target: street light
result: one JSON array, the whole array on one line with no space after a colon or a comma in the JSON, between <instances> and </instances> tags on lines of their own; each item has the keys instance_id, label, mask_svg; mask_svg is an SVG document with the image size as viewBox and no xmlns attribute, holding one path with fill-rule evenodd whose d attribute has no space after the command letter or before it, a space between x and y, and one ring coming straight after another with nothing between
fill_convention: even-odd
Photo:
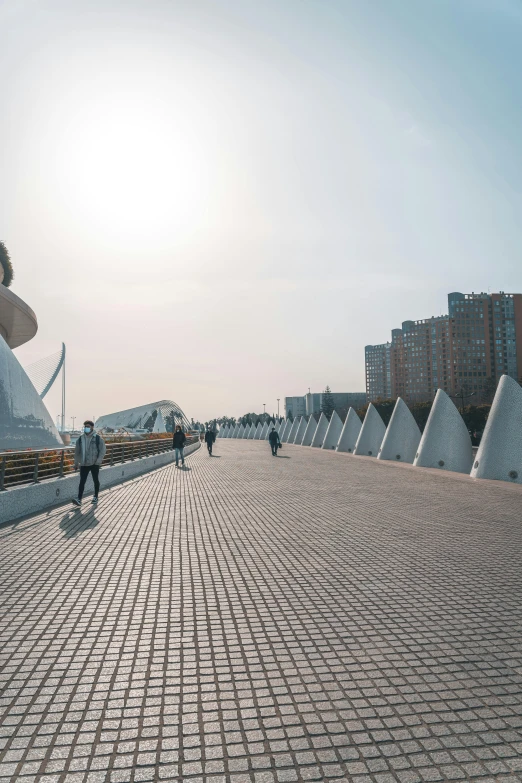
<instances>
[{"instance_id":1,"label":"street light","mask_svg":"<svg viewBox=\"0 0 522 783\"><path fill-rule=\"evenodd\" d=\"M277 398L278 406L278 419L280 415L279 405L280 401L280 398Z\"/></svg>"},{"instance_id":2,"label":"street light","mask_svg":"<svg viewBox=\"0 0 522 783\"><path fill-rule=\"evenodd\" d=\"M75 429L75 418L77 417L73 416L71 417L72 419L73 424L72 427L73 432Z\"/></svg>"}]
</instances>

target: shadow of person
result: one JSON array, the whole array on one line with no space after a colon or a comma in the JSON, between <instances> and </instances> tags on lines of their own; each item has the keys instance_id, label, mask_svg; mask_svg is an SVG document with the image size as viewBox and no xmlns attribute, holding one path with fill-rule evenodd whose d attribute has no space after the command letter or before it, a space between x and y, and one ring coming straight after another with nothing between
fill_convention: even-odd
<instances>
[{"instance_id":1,"label":"shadow of person","mask_svg":"<svg viewBox=\"0 0 522 783\"><path fill-rule=\"evenodd\" d=\"M221 458L221 455L211 454L210 456L213 458Z\"/></svg>"},{"instance_id":2,"label":"shadow of person","mask_svg":"<svg viewBox=\"0 0 522 783\"><path fill-rule=\"evenodd\" d=\"M182 465L180 468L181 470L186 471L190 471L191 469L190 467L186 465Z\"/></svg>"},{"instance_id":3,"label":"shadow of person","mask_svg":"<svg viewBox=\"0 0 522 783\"><path fill-rule=\"evenodd\" d=\"M278 455L280 454L276 455L279 458L285 459L289 459L292 458L286 455Z\"/></svg>"},{"instance_id":4,"label":"shadow of person","mask_svg":"<svg viewBox=\"0 0 522 783\"><path fill-rule=\"evenodd\" d=\"M81 514L80 509L72 509L67 512L62 519L59 526L64 532L64 538L68 539L72 539L84 532L93 529L99 524L99 520L95 516L94 509L90 508L86 513Z\"/></svg>"}]
</instances>

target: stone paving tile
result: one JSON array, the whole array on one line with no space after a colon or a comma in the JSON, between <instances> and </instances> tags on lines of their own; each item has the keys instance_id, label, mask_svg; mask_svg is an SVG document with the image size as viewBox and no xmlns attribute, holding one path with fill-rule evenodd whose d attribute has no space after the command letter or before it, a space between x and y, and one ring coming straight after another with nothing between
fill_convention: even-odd
<instances>
[{"instance_id":1,"label":"stone paving tile","mask_svg":"<svg viewBox=\"0 0 522 783\"><path fill-rule=\"evenodd\" d=\"M358 783L421 783L460 780L509 783L522 780L522 491L519 487L291 446L274 460L266 443L218 440L214 459L200 451L188 460L185 472L171 466L102 493L99 507L84 506L80 513L65 506L0 528L0 655L1 677L0 780L54 783L185 781L189 783L266 783L342 780Z\"/></svg>"}]
</instances>

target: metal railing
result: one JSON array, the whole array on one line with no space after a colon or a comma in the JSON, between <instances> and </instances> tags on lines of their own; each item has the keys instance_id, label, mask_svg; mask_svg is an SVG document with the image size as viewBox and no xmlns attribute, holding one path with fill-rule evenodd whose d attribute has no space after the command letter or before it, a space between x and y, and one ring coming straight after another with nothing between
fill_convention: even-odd
<instances>
[{"instance_id":1,"label":"metal railing","mask_svg":"<svg viewBox=\"0 0 522 783\"><path fill-rule=\"evenodd\" d=\"M74 447L59 449L0 453L0 492L17 486L38 483L44 480L54 478L62 478L75 472L74 463ZM109 443L101 466L111 466L167 452L172 450L172 437L166 438L125 442ZM187 436L186 447L199 441L198 436L192 437Z\"/></svg>"}]
</instances>

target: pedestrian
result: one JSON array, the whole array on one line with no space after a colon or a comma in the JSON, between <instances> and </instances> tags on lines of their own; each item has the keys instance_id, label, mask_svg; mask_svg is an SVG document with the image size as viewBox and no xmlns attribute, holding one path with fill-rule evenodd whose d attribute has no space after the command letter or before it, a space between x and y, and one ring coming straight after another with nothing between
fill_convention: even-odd
<instances>
[{"instance_id":1,"label":"pedestrian","mask_svg":"<svg viewBox=\"0 0 522 783\"><path fill-rule=\"evenodd\" d=\"M175 456L176 468L178 465L180 457L182 465L184 465L184 446L186 441L186 437L180 425L177 425L174 433L173 440L173 448L175 452Z\"/></svg>"},{"instance_id":2,"label":"pedestrian","mask_svg":"<svg viewBox=\"0 0 522 783\"><path fill-rule=\"evenodd\" d=\"M280 439L275 427L273 427L269 435L269 440L271 447L273 456L277 456L277 452L278 448L282 447Z\"/></svg>"},{"instance_id":3,"label":"pedestrian","mask_svg":"<svg viewBox=\"0 0 522 783\"><path fill-rule=\"evenodd\" d=\"M83 493L89 473L91 473L94 485L94 495L92 499L93 504L97 504L100 487L99 473L106 451L106 446L105 442L101 436L94 432L94 423L90 420L86 420L83 427L83 431L80 437L76 440L74 457L75 469L80 469L80 479L78 495L73 501L75 505L80 506L82 502Z\"/></svg>"},{"instance_id":4,"label":"pedestrian","mask_svg":"<svg viewBox=\"0 0 522 783\"><path fill-rule=\"evenodd\" d=\"M205 433L205 437L204 437L207 447L209 455L212 456L212 447L215 440L215 434L209 427Z\"/></svg>"}]
</instances>

